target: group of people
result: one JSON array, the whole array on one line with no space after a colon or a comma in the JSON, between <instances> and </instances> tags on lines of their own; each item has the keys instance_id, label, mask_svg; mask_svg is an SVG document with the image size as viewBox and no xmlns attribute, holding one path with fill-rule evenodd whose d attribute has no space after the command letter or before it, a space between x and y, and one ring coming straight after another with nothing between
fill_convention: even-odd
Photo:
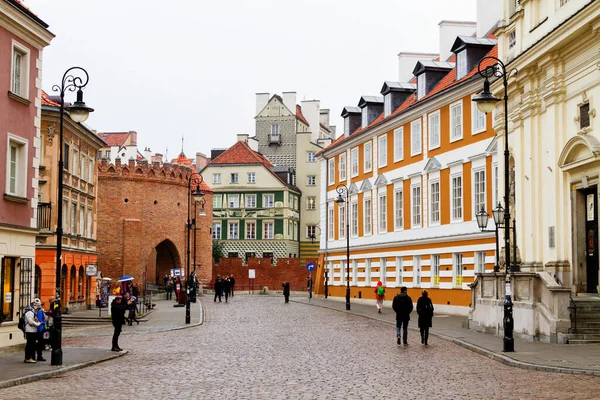
<instances>
[{"instance_id":1,"label":"group of people","mask_svg":"<svg viewBox=\"0 0 600 400\"><path fill-rule=\"evenodd\" d=\"M215 293L214 298L214 302L218 301L222 303L222 296L226 297L225 298L225 302L228 302L228 298L234 296L234 292L235 280L233 274L230 274L228 277L226 274L224 278L219 275L218 274L216 278L214 284L214 291Z\"/></svg>"},{"instance_id":2,"label":"group of people","mask_svg":"<svg viewBox=\"0 0 600 400\"><path fill-rule=\"evenodd\" d=\"M53 325L53 321L54 311L58 305L55 301L54 297L50 297L50 309L46 311L43 307L43 304L39 298L35 298L31 304L24 311L24 329L26 341L24 363L34 363L46 361L43 354L50 337L50 330Z\"/></svg>"},{"instance_id":3,"label":"group of people","mask_svg":"<svg viewBox=\"0 0 600 400\"><path fill-rule=\"evenodd\" d=\"M410 320L410 315L413 310L413 302L407 291L407 287L401 287L400 293L395 296L392 302L392 308L396 314L396 330L397 344L407 346L408 344L408 324ZM432 325L432 320L434 312L434 307L427 291L423 289L422 296L418 299L416 309L418 316L418 325L420 330L421 340L421 344L428 345L429 329ZM382 314L382 307L385 294L385 288L380 280L374 289L376 300L377 312Z\"/></svg>"}]
</instances>

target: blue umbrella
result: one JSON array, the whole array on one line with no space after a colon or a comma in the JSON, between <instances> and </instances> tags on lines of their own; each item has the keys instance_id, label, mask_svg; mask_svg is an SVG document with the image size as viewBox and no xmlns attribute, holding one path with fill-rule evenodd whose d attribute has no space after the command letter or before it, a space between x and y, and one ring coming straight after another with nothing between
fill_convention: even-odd
<instances>
[{"instance_id":1,"label":"blue umbrella","mask_svg":"<svg viewBox=\"0 0 600 400\"><path fill-rule=\"evenodd\" d=\"M122 282L134 280L134 278L132 276L126 275L119 278L118 282Z\"/></svg>"}]
</instances>

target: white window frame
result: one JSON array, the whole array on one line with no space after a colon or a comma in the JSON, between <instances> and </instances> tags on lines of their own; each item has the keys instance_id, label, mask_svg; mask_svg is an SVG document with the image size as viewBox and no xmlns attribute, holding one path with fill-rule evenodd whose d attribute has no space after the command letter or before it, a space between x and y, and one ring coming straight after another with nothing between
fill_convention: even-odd
<instances>
[{"instance_id":1,"label":"white window frame","mask_svg":"<svg viewBox=\"0 0 600 400\"><path fill-rule=\"evenodd\" d=\"M398 162L404 160L404 131L402 126L394 130L394 162Z\"/></svg>"},{"instance_id":2,"label":"white window frame","mask_svg":"<svg viewBox=\"0 0 600 400\"><path fill-rule=\"evenodd\" d=\"M263 239L266 240L273 240L275 235L274 232L274 221L264 221L263 224Z\"/></svg>"},{"instance_id":3,"label":"white window frame","mask_svg":"<svg viewBox=\"0 0 600 400\"><path fill-rule=\"evenodd\" d=\"M493 208L497 208L496 207L499 202L499 195L498 191L499 187L499 167L497 163L493 163L492 165L493 181Z\"/></svg>"},{"instance_id":4,"label":"white window frame","mask_svg":"<svg viewBox=\"0 0 600 400\"><path fill-rule=\"evenodd\" d=\"M391 93L387 93L389 94L384 95L384 117L385 117L389 116L392 112L391 101Z\"/></svg>"},{"instance_id":5,"label":"white window frame","mask_svg":"<svg viewBox=\"0 0 600 400\"><path fill-rule=\"evenodd\" d=\"M474 272L477 273L484 273L485 271L485 261L486 255L485 251L478 251L474 253Z\"/></svg>"},{"instance_id":6,"label":"white window frame","mask_svg":"<svg viewBox=\"0 0 600 400\"><path fill-rule=\"evenodd\" d=\"M306 228L306 238L313 240L312 239L313 235L316 239L316 226L314 225L307 225ZM293 225L291 221L290 220L289 227L290 227L288 230L288 235L290 238L293 234ZM292 230L292 234L290 236L290 229Z\"/></svg>"},{"instance_id":7,"label":"white window frame","mask_svg":"<svg viewBox=\"0 0 600 400\"><path fill-rule=\"evenodd\" d=\"M92 231L93 223L93 210L92 206L87 208L86 221L87 226L86 229L86 233L88 238L93 238L93 229Z\"/></svg>"},{"instance_id":8,"label":"white window frame","mask_svg":"<svg viewBox=\"0 0 600 400\"><path fill-rule=\"evenodd\" d=\"M307 186L316 186L316 175L308 175L307 178Z\"/></svg>"},{"instance_id":9,"label":"white window frame","mask_svg":"<svg viewBox=\"0 0 600 400\"><path fill-rule=\"evenodd\" d=\"M212 227L212 239L215 240L221 240L221 232L222 226L220 221L216 222L213 222Z\"/></svg>"},{"instance_id":10,"label":"white window frame","mask_svg":"<svg viewBox=\"0 0 600 400\"><path fill-rule=\"evenodd\" d=\"M256 221L252 220L250 221L246 221L245 226L245 239L250 240L256 240L257 229L256 228ZM253 227L252 228L252 229L249 228Z\"/></svg>"},{"instance_id":11,"label":"white window frame","mask_svg":"<svg viewBox=\"0 0 600 400\"><path fill-rule=\"evenodd\" d=\"M95 164L95 160L92 158L89 162L89 166L88 173L89 175L88 182L93 184L94 182L94 174Z\"/></svg>"},{"instance_id":12,"label":"white window frame","mask_svg":"<svg viewBox=\"0 0 600 400\"><path fill-rule=\"evenodd\" d=\"M71 202L70 216L70 220L69 233L74 236L77 232L76 233L77 227L77 203L75 202Z\"/></svg>"},{"instance_id":13,"label":"white window frame","mask_svg":"<svg viewBox=\"0 0 600 400\"><path fill-rule=\"evenodd\" d=\"M369 141L364 143L363 149L364 153L364 171L365 173L373 171L372 170L372 160L373 150L372 143L373 142Z\"/></svg>"},{"instance_id":14,"label":"white window frame","mask_svg":"<svg viewBox=\"0 0 600 400\"><path fill-rule=\"evenodd\" d=\"M344 181L347 179L346 174L346 168L347 164L346 159L346 153L343 153L339 155L339 179L340 181Z\"/></svg>"},{"instance_id":15,"label":"white window frame","mask_svg":"<svg viewBox=\"0 0 600 400\"><path fill-rule=\"evenodd\" d=\"M358 176L359 172L359 165L358 148L356 147L352 149L351 150L350 156L351 162L351 177L355 177Z\"/></svg>"},{"instance_id":16,"label":"white window frame","mask_svg":"<svg viewBox=\"0 0 600 400\"><path fill-rule=\"evenodd\" d=\"M403 221L404 223L403 216L404 208L403 189L399 188L394 191L394 226L396 231L404 230Z\"/></svg>"},{"instance_id":17,"label":"white window frame","mask_svg":"<svg viewBox=\"0 0 600 400\"><path fill-rule=\"evenodd\" d=\"M308 196L306 200L306 210L312 211L316 210L316 197L314 196Z\"/></svg>"},{"instance_id":18,"label":"white window frame","mask_svg":"<svg viewBox=\"0 0 600 400\"><path fill-rule=\"evenodd\" d=\"M350 133L349 131L350 127L349 118L348 116L344 118L344 133L345 135L349 135Z\"/></svg>"},{"instance_id":19,"label":"white window frame","mask_svg":"<svg viewBox=\"0 0 600 400\"><path fill-rule=\"evenodd\" d=\"M257 204L257 198L256 194L248 194L246 195L245 196L245 208L256 208Z\"/></svg>"},{"instance_id":20,"label":"white window frame","mask_svg":"<svg viewBox=\"0 0 600 400\"><path fill-rule=\"evenodd\" d=\"M421 257L420 255L417 255L413 256L413 283L414 287L420 287L421 285L421 278L422 272Z\"/></svg>"},{"instance_id":21,"label":"white window frame","mask_svg":"<svg viewBox=\"0 0 600 400\"><path fill-rule=\"evenodd\" d=\"M426 95L426 81L425 77L426 73L424 72L417 77L417 99L420 99Z\"/></svg>"},{"instance_id":22,"label":"white window frame","mask_svg":"<svg viewBox=\"0 0 600 400\"><path fill-rule=\"evenodd\" d=\"M452 282L454 287L462 287L462 281L464 268L463 259L463 253L453 253L452 260Z\"/></svg>"},{"instance_id":23,"label":"white window frame","mask_svg":"<svg viewBox=\"0 0 600 400\"><path fill-rule=\"evenodd\" d=\"M371 258L366 258L365 261L365 283L367 287L370 287L371 285L372 265L372 261Z\"/></svg>"},{"instance_id":24,"label":"white window frame","mask_svg":"<svg viewBox=\"0 0 600 400\"><path fill-rule=\"evenodd\" d=\"M27 182L28 160L28 140L9 133L7 134L6 172L6 182L5 189L6 193L17 197L26 198L27 196ZM12 160L12 148L15 148L15 161ZM10 181L14 182L14 186L13 188Z\"/></svg>"},{"instance_id":25,"label":"white window frame","mask_svg":"<svg viewBox=\"0 0 600 400\"><path fill-rule=\"evenodd\" d=\"M228 202L227 203L228 207L226 208L233 208L235 209L240 208L240 195L238 194L229 194L227 197ZM232 204L232 200L235 199L235 204Z\"/></svg>"},{"instance_id":26,"label":"white window frame","mask_svg":"<svg viewBox=\"0 0 600 400\"><path fill-rule=\"evenodd\" d=\"M387 233L387 214L386 203L387 205L386 198L386 191L378 194L378 233L380 234Z\"/></svg>"},{"instance_id":27,"label":"white window frame","mask_svg":"<svg viewBox=\"0 0 600 400\"><path fill-rule=\"evenodd\" d=\"M254 172L248 172L247 175L247 183L252 184L256 183L256 173Z\"/></svg>"},{"instance_id":28,"label":"white window frame","mask_svg":"<svg viewBox=\"0 0 600 400\"><path fill-rule=\"evenodd\" d=\"M274 206L274 194L263 194L263 200L262 202L263 208L273 208Z\"/></svg>"},{"instance_id":29,"label":"white window frame","mask_svg":"<svg viewBox=\"0 0 600 400\"><path fill-rule=\"evenodd\" d=\"M418 119L411 122L411 156L415 156L422 153L422 129L421 118Z\"/></svg>"},{"instance_id":30,"label":"white window frame","mask_svg":"<svg viewBox=\"0 0 600 400\"><path fill-rule=\"evenodd\" d=\"M78 234L82 236L85 236L85 226L86 228L85 221L85 211L86 207L85 204L80 203L79 208L79 223Z\"/></svg>"},{"instance_id":31,"label":"white window frame","mask_svg":"<svg viewBox=\"0 0 600 400\"><path fill-rule=\"evenodd\" d=\"M222 208L222 205L223 199L222 195L214 195L213 198L213 209L218 209Z\"/></svg>"},{"instance_id":32,"label":"white window frame","mask_svg":"<svg viewBox=\"0 0 600 400\"><path fill-rule=\"evenodd\" d=\"M463 196L463 178L461 173L451 175L450 180L451 194L451 218L452 222L462 222L464 213L463 207L464 203ZM457 187L456 184L460 180L460 187Z\"/></svg>"},{"instance_id":33,"label":"white window frame","mask_svg":"<svg viewBox=\"0 0 600 400\"><path fill-rule=\"evenodd\" d=\"M472 184L473 188L473 218L479 213L482 208L486 211L486 183L485 168L474 169L473 172Z\"/></svg>"},{"instance_id":34,"label":"white window frame","mask_svg":"<svg viewBox=\"0 0 600 400\"><path fill-rule=\"evenodd\" d=\"M74 150L71 158L72 162L72 167L71 174L76 177L79 177L80 173L79 172L79 152L75 150Z\"/></svg>"},{"instance_id":35,"label":"white window frame","mask_svg":"<svg viewBox=\"0 0 600 400\"><path fill-rule=\"evenodd\" d=\"M440 125L441 117L439 110L428 115L428 127L429 149L431 150L436 149L440 147L441 137L441 130Z\"/></svg>"},{"instance_id":36,"label":"white window frame","mask_svg":"<svg viewBox=\"0 0 600 400\"><path fill-rule=\"evenodd\" d=\"M239 173L230 173L230 184L238 184L239 182Z\"/></svg>"},{"instance_id":37,"label":"white window frame","mask_svg":"<svg viewBox=\"0 0 600 400\"><path fill-rule=\"evenodd\" d=\"M12 40L11 64L10 77L10 92L24 99L29 99L30 54L30 49L14 40ZM16 83L17 78L15 75L16 69L15 62L17 52L21 56L18 81L18 88Z\"/></svg>"},{"instance_id":38,"label":"white window frame","mask_svg":"<svg viewBox=\"0 0 600 400\"><path fill-rule=\"evenodd\" d=\"M463 139L463 119L462 104L462 100L460 100L450 105L449 115L450 121L450 143Z\"/></svg>"},{"instance_id":39,"label":"white window frame","mask_svg":"<svg viewBox=\"0 0 600 400\"><path fill-rule=\"evenodd\" d=\"M480 111L477 106L475 102L472 102L472 113L471 111L472 119L472 135L478 134L487 131L487 118L486 114Z\"/></svg>"},{"instance_id":40,"label":"white window frame","mask_svg":"<svg viewBox=\"0 0 600 400\"><path fill-rule=\"evenodd\" d=\"M467 69L467 54L466 49L463 49L463 50L457 53L456 56L456 78L457 80L461 79L466 76L468 72Z\"/></svg>"},{"instance_id":41,"label":"white window frame","mask_svg":"<svg viewBox=\"0 0 600 400\"><path fill-rule=\"evenodd\" d=\"M361 123L362 129L365 129L368 125L368 107L366 106L361 109Z\"/></svg>"},{"instance_id":42,"label":"white window frame","mask_svg":"<svg viewBox=\"0 0 600 400\"><path fill-rule=\"evenodd\" d=\"M367 236L372 234L372 200L370 196L368 197L364 197L363 201L364 215L364 236Z\"/></svg>"},{"instance_id":43,"label":"white window frame","mask_svg":"<svg viewBox=\"0 0 600 400\"><path fill-rule=\"evenodd\" d=\"M351 202L351 237L358 237L358 204L356 200L355 200Z\"/></svg>"},{"instance_id":44,"label":"white window frame","mask_svg":"<svg viewBox=\"0 0 600 400\"><path fill-rule=\"evenodd\" d=\"M346 238L345 233L346 235L345 229L346 231L346 216L347 218L346 209L346 203L340 203L338 209L338 238L340 239L344 239Z\"/></svg>"},{"instance_id":45,"label":"white window frame","mask_svg":"<svg viewBox=\"0 0 600 400\"><path fill-rule=\"evenodd\" d=\"M352 282L350 282L354 285L356 285L358 280L358 261L357 259L353 259L352 262Z\"/></svg>"},{"instance_id":46,"label":"white window frame","mask_svg":"<svg viewBox=\"0 0 600 400\"><path fill-rule=\"evenodd\" d=\"M440 187L440 183L439 179L429 181L429 218L429 226L435 226L440 225L441 217ZM434 187L437 188L437 192L434 191Z\"/></svg>"},{"instance_id":47,"label":"white window frame","mask_svg":"<svg viewBox=\"0 0 600 400\"><path fill-rule=\"evenodd\" d=\"M312 163L316 162L316 158L315 153L314 151L308 151L307 154L307 162Z\"/></svg>"},{"instance_id":48,"label":"white window frame","mask_svg":"<svg viewBox=\"0 0 600 400\"><path fill-rule=\"evenodd\" d=\"M228 240L239 240L239 221L228 221Z\"/></svg>"},{"instance_id":49,"label":"white window frame","mask_svg":"<svg viewBox=\"0 0 600 400\"><path fill-rule=\"evenodd\" d=\"M416 184L411 184L411 228L418 228L422 227L422 195L421 184L420 183Z\"/></svg>"},{"instance_id":50,"label":"white window frame","mask_svg":"<svg viewBox=\"0 0 600 400\"><path fill-rule=\"evenodd\" d=\"M401 287L403 284L403 268L404 270L403 262L403 258L401 257L396 257L396 266L395 264L396 272L396 285Z\"/></svg>"},{"instance_id":51,"label":"white window frame","mask_svg":"<svg viewBox=\"0 0 600 400\"><path fill-rule=\"evenodd\" d=\"M334 209L333 204L329 204L328 207L328 239L333 241L334 237Z\"/></svg>"},{"instance_id":52,"label":"white window frame","mask_svg":"<svg viewBox=\"0 0 600 400\"><path fill-rule=\"evenodd\" d=\"M378 137L378 168L382 168L387 166L387 160L388 156L387 149L387 134L384 134Z\"/></svg>"},{"instance_id":53,"label":"white window frame","mask_svg":"<svg viewBox=\"0 0 600 400\"><path fill-rule=\"evenodd\" d=\"M441 262L441 258L439 254L434 254L430 256L430 261L431 279L432 287L439 287L440 280Z\"/></svg>"},{"instance_id":54,"label":"white window frame","mask_svg":"<svg viewBox=\"0 0 600 400\"><path fill-rule=\"evenodd\" d=\"M380 259L380 279L383 285L386 285L387 271L387 258L383 257L381 258Z\"/></svg>"},{"instance_id":55,"label":"white window frame","mask_svg":"<svg viewBox=\"0 0 600 400\"><path fill-rule=\"evenodd\" d=\"M220 184L221 182L221 173L213 173L213 184Z\"/></svg>"},{"instance_id":56,"label":"white window frame","mask_svg":"<svg viewBox=\"0 0 600 400\"><path fill-rule=\"evenodd\" d=\"M328 160L328 185L332 185L335 184L335 158L332 158Z\"/></svg>"}]
</instances>

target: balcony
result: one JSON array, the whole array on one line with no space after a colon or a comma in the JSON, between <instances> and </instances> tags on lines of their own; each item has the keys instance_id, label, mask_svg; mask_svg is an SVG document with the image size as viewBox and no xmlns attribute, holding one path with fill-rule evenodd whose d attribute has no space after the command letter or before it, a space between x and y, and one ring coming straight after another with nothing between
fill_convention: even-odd
<instances>
[{"instance_id":1,"label":"balcony","mask_svg":"<svg viewBox=\"0 0 600 400\"><path fill-rule=\"evenodd\" d=\"M38 215L37 213L38 229L41 231L51 231L51 203L45 203L39 202L38 205Z\"/></svg>"},{"instance_id":2,"label":"balcony","mask_svg":"<svg viewBox=\"0 0 600 400\"><path fill-rule=\"evenodd\" d=\"M269 145L280 145L281 143L281 136L279 133L273 134L273 133L268 135L269 141Z\"/></svg>"}]
</instances>

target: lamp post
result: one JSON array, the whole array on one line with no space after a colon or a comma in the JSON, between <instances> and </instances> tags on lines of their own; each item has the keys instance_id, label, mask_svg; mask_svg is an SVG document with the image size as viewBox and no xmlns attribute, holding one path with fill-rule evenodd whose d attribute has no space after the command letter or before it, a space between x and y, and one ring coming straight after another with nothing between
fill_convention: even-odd
<instances>
[{"instance_id":1,"label":"lamp post","mask_svg":"<svg viewBox=\"0 0 600 400\"><path fill-rule=\"evenodd\" d=\"M196 252L197 254L196 247L197 235L196 233L198 229L196 223L196 217L199 216L206 216L204 207L205 203L205 199L201 197L200 201L194 201L194 217L192 221L192 223L194 227L194 239L193 243L194 249L194 268L193 273L195 274L197 264L196 261ZM196 207L198 203L201 205L201 209L199 214L198 215Z\"/></svg>"},{"instance_id":2,"label":"lamp post","mask_svg":"<svg viewBox=\"0 0 600 400\"><path fill-rule=\"evenodd\" d=\"M63 210L62 206L63 190L63 173L64 169L63 160L63 134L64 116L65 110L69 112L71 120L77 123L84 122L88 117L90 112L95 111L91 108L86 106L83 100L83 89L87 84L89 80L89 76L86 70L80 67L75 66L68 69L64 74L60 85L53 85L52 90L60 94L60 116L58 175L57 213L56 248L56 291L53 320L54 324L53 343L51 357L51 365L62 365L62 317L60 300L61 286L62 248L62 241L63 231L62 222ZM72 91L77 90L77 101L73 104L65 107L64 97L67 90ZM74 76L73 73L86 77L83 79L78 76Z\"/></svg>"},{"instance_id":3,"label":"lamp post","mask_svg":"<svg viewBox=\"0 0 600 400\"><path fill-rule=\"evenodd\" d=\"M495 232L496 256L496 262L494 268L494 273L499 271L498 259L499 261L499 227L503 227L503 215L504 209L499 202L496 208L492 210L493 217L495 226L494 230L486 230L489 218L489 214L482 207L480 211L476 216L477 222L481 232Z\"/></svg>"},{"instance_id":4,"label":"lamp post","mask_svg":"<svg viewBox=\"0 0 600 400\"><path fill-rule=\"evenodd\" d=\"M324 283L324 296L327 300L328 296L328 275L327 264L325 261L324 270L324 276L325 274ZM313 232L310 236L309 236L311 240L311 243L314 243L315 238L316 240L316 235L314 231ZM314 228L319 229L319 232L321 236L321 230L319 226L314 224ZM312 276L312 271L311 274Z\"/></svg>"},{"instance_id":5,"label":"lamp post","mask_svg":"<svg viewBox=\"0 0 600 400\"><path fill-rule=\"evenodd\" d=\"M487 113L493 111L500 99L494 96L490 91L490 84L489 79L495 77L501 79L504 87L504 184L505 193L504 198L505 207L504 212L506 277L505 286L504 313L503 325L504 329L503 352L514 352L514 344L513 331L514 323L512 310L513 304L511 298L511 287L510 276L511 272L510 253L510 212L509 193L510 189L509 178L508 116L508 78L516 69L507 72L506 67L498 58L491 56L486 56L478 63L478 73L485 78L483 92L474 97L473 100L481 112ZM493 60L495 64L486 66L482 71L482 64L487 60Z\"/></svg>"},{"instance_id":6,"label":"lamp post","mask_svg":"<svg viewBox=\"0 0 600 400\"><path fill-rule=\"evenodd\" d=\"M185 323L190 325L190 294L192 283L190 272L191 238L191 232L192 222L190 217L191 201L193 198L194 203L199 202L203 200L204 193L201 191L200 186L203 181L202 174L195 172L190 175L188 182L188 194L187 227L187 262L186 299L186 310ZM195 185L194 191L192 193L192 185ZM194 216L194 224L195 222L195 214Z\"/></svg>"},{"instance_id":7,"label":"lamp post","mask_svg":"<svg viewBox=\"0 0 600 400\"><path fill-rule=\"evenodd\" d=\"M345 232L346 240L346 267L347 271L346 288L346 310L350 310L350 271L349 267L350 255L350 248L349 239L350 235L349 230L349 197L348 188L344 184L340 184L335 188L338 194L338 198L336 199L336 203L341 204L346 202L346 228ZM345 200L342 196L343 192L345 195Z\"/></svg>"}]
</instances>

